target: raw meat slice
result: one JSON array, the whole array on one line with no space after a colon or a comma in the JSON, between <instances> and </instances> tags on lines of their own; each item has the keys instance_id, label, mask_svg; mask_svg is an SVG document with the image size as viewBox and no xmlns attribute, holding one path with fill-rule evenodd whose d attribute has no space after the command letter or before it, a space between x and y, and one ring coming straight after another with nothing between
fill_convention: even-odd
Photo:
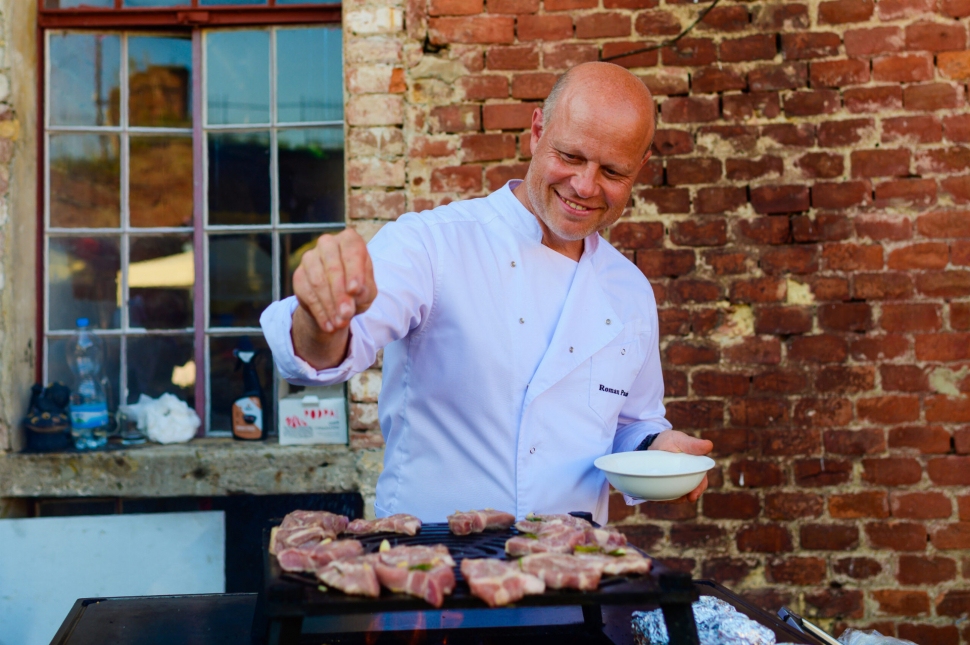
<instances>
[{"instance_id":1,"label":"raw meat slice","mask_svg":"<svg viewBox=\"0 0 970 645\"><path fill-rule=\"evenodd\" d=\"M625 535L614 529L610 528L598 528L588 527L585 531L585 544L591 546L596 546L607 552L623 547L627 544L627 539Z\"/></svg>"},{"instance_id":2,"label":"raw meat slice","mask_svg":"<svg viewBox=\"0 0 970 645\"><path fill-rule=\"evenodd\" d=\"M277 554L281 568L286 571L312 571L328 564L332 561L359 555L363 552L363 546L359 541L350 539L333 541L328 539L310 548L287 549Z\"/></svg>"},{"instance_id":3,"label":"raw meat slice","mask_svg":"<svg viewBox=\"0 0 970 645\"><path fill-rule=\"evenodd\" d=\"M444 544L433 546L398 546L380 554L375 566L378 579L383 586L395 592L402 592L422 598L435 607L441 607L445 596L452 592L456 582L453 569L455 563Z\"/></svg>"},{"instance_id":4,"label":"raw meat slice","mask_svg":"<svg viewBox=\"0 0 970 645\"><path fill-rule=\"evenodd\" d=\"M378 558L376 554L353 557L334 561L316 571L316 577L326 585L335 588L348 594L368 596L375 598L380 595L380 586L374 566Z\"/></svg>"},{"instance_id":5,"label":"raw meat slice","mask_svg":"<svg viewBox=\"0 0 970 645\"><path fill-rule=\"evenodd\" d=\"M651 565L651 561L633 550L617 555L612 555L605 553L590 553L578 552L574 555L582 561L596 564L601 567L601 573L608 575L643 575L649 572Z\"/></svg>"},{"instance_id":6,"label":"raw meat slice","mask_svg":"<svg viewBox=\"0 0 970 645\"><path fill-rule=\"evenodd\" d=\"M334 514L326 511L314 511L296 510L286 515L281 523L280 528L292 528L301 527L318 526L328 533L329 537L334 538L340 533L344 531L348 525L349 521L346 516Z\"/></svg>"},{"instance_id":7,"label":"raw meat slice","mask_svg":"<svg viewBox=\"0 0 970 645\"><path fill-rule=\"evenodd\" d=\"M540 553L526 556L519 561L522 570L542 579L548 587L556 589L568 588L582 590L593 590L598 587L601 575L600 565L580 559L575 556L556 553Z\"/></svg>"},{"instance_id":8,"label":"raw meat slice","mask_svg":"<svg viewBox=\"0 0 970 645\"><path fill-rule=\"evenodd\" d=\"M586 536L585 530L561 523L551 523L545 525L536 533L513 537L506 541L506 551L509 555L518 556L533 553L572 553L575 547L585 544Z\"/></svg>"},{"instance_id":9,"label":"raw meat slice","mask_svg":"<svg viewBox=\"0 0 970 645\"><path fill-rule=\"evenodd\" d=\"M555 514L545 515L529 514L526 519L515 524L515 528L521 532L526 533L536 533L541 531L545 527L555 524L563 524L576 528L585 529L591 526L589 522L580 518L565 514Z\"/></svg>"},{"instance_id":10,"label":"raw meat slice","mask_svg":"<svg viewBox=\"0 0 970 645\"><path fill-rule=\"evenodd\" d=\"M463 560L460 569L470 588L472 594L486 602L491 607L501 606L518 600L527 595L542 594L545 590L545 583L537 577L522 571L517 563L489 558Z\"/></svg>"},{"instance_id":11,"label":"raw meat slice","mask_svg":"<svg viewBox=\"0 0 970 645\"><path fill-rule=\"evenodd\" d=\"M515 517L508 513L491 509L486 509L481 511L458 512L447 517L449 528L454 535L462 536L487 530L507 529L515 523Z\"/></svg>"},{"instance_id":12,"label":"raw meat slice","mask_svg":"<svg viewBox=\"0 0 970 645\"><path fill-rule=\"evenodd\" d=\"M301 548L308 545L313 546L325 539L335 537L330 535L318 526L299 526L291 528L274 527L271 531L270 544L270 553L275 555L287 549Z\"/></svg>"},{"instance_id":13,"label":"raw meat slice","mask_svg":"<svg viewBox=\"0 0 970 645\"><path fill-rule=\"evenodd\" d=\"M371 521L359 519L349 523L345 530L348 533L359 535L381 532L398 533L414 536L421 527L421 520L416 517L406 514L396 514L390 516Z\"/></svg>"}]
</instances>

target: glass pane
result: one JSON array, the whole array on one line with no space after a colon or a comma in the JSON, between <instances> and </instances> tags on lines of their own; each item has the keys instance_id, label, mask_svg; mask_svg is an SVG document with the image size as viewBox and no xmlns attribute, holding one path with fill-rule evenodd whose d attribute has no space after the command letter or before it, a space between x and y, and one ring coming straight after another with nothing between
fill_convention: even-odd
<instances>
[{"instance_id":1,"label":"glass pane","mask_svg":"<svg viewBox=\"0 0 970 645\"><path fill-rule=\"evenodd\" d=\"M279 130L278 135L278 146L280 218L280 223L344 222L344 178L343 127L301 130Z\"/></svg>"},{"instance_id":2,"label":"glass pane","mask_svg":"<svg viewBox=\"0 0 970 645\"><path fill-rule=\"evenodd\" d=\"M93 329L120 328L120 245L118 237L80 237L64 238L56 237L49 240L49 282L48 301L50 330L72 330L76 328L76 320L81 317L89 318Z\"/></svg>"},{"instance_id":3,"label":"glass pane","mask_svg":"<svg viewBox=\"0 0 970 645\"><path fill-rule=\"evenodd\" d=\"M130 140L129 194L130 222L133 227L166 227L191 226L193 221L193 150L191 137L150 137L132 136Z\"/></svg>"},{"instance_id":4,"label":"glass pane","mask_svg":"<svg viewBox=\"0 0 970 645\"><path fill-rule=\"evenodd\" d=\"M195 395L196 367L194 359L194 338L190 335L180 336L163 336L129 337L127 343L128 403L136 403L141 393L156 399L165 393L173 394L193 408L195 404Z\"/></svg>"},{"instance_id":5,"label":"glass pane","mask_svg":"<svg viewBox=\"0 0 970 645\"><path fill-rule=\"evenodd\" d=\"M295 122L343 120L343 112L342 31L337 27L283 29L277 30L277 64L278 122Z\"/></svg>"},{"instance_id":6,"label":"glass pane","mask_svg":"<svg viewBox=\"0 0 970 645\"><path fill-rule=\"evenodd\" d=\"M200 6L212 6L235 5L266 5L268 0L200 0Z\"/></svg>"},{"instance_id":7,"label":"glass pane","mask_svg":"<svg viewBox=\"0 0 970 645\"><path fill-rule=\"evenodd\" d=\"M129 70L129 117L131 126L158 127L181 127L190 128L192 124L191 91L192 49L190 37L142 37L130 36L128 42ZM173 6L170 4L135 4L129 6Z\"/></svg>"},{"instance_id":8,"label":"glass pane","mask_svg":"<svg viewBox=\"0 0 970 645\"><path fill-rule=\"evenodd\" d=\"M73 135L51 134L50 139L50 222L52 227L95 227L100 228L120 226L120 182L119 137L115 135L81 134Z\"/></svg>"},{"instance_id":9,"label":"glass pane","mask_svg":"<svg viewBox=\"0 0 970 645\"><path fill-rule=\"evenodd\" d=\"M174 7L191 6L191 0L123 0L123 7L127 8L156 7Z\"/></svg>"},{"instance_id":10,"label":"glass pane","mask_svg":"<svg viewBox=\"0 0 970 645\"><path fill-rule=\"evenodd\" d=\"M251 133L208 133L208 220L210 224L222 225L243 224L268 224L270 220L271 197L270 180L270 137L268 132Z\"/></svg>"},{"instance_id":11,"label":"glass pane","mask_svg":"<svg viewBox=\"0 0 970 645\"><path fill-rule=\"evenodd\" d=\"M120 393L120 338L116 336L112 337L101 336L105 353L101 369L102 377L107 381L105 389L108 401L109 411L113 412L117 410ZM67 363L67 350L70 339L49 339L49 351L47 359L48 369L48 382L59 382L65 384L73 390L75 386L75 378Z\"/></svg>"},{"instance_id":12,"label":"glass pane","mask_svg":"<svg viewBox=\"0 0 970 645\"><path fill-rule=\"evenodd\" d=\"M98 126L119 125L120 80L120 37L115 35L69 33L53 33L50 37L50 119L52 125L75 125ZM86 0L83 4L94 4L98 6L112 6ZM60 8L68 8L63 1Z\"/></svg>"},{"instance_id":13,"label":"glass pane","mask_svg":"<svg viewBox=\"0 0 970 645\"><path fill-rule=\"evenodd\" d=\"M87 8L91 7L96 8L112 8L114 5L114 0L45 0L44 5L44 9L63 9L84 7Z\"/></svg>"},{"instance_id":14,"label":"glass pane","mask_svg":"<svg viewBox=\"0 0 970 645\"><path fill-rule=\"evenodd\" d=\"M321 234L320 232L301 232L288 234L280 233L280 267L279 276L281 281L280 298L284 298L293 295L292 278L294 272L299 265L304 253L312 248Z\"/></svg>"},{"instance_id":15,"label":"glass pane","mask_svg":"<svg viewBox=\"0 0 970 645\"><path fill-rule=\"evenodd\" d=\"M206 34L207 123L212 124L234 124L269 123L269 31L247 31L211 31Z\"/></svg>"},{"instance_id":16,"label":"glass pane","mask_svg":"<svg viewBox=\"0 0 970 645\"><path fill-rule=\"evenodd\" d=\"M156 236L132 237L130 243L130 260L128 272L130 326L151 329L168 329L191 328L193 324L194 257L191 234L172 236Z\"/></svg>"},{"instance_id":17,"label":"glass pane","mask_svg":"<svg viewBox=\"0 0 970 645\"><path fill-rule=\"evenodd\" d=\"M272 300L271 236L267 234L246 234L242 235L212 235L209 240L210 323L213 327L258 326L259 315Z\"/></svg>"},{"instance_id":18,"label":"glass pane","mask_svg":"<svg viewBox=\"0 0 970 645\"><path fill-rule=\"evenodd\" d=\"M217 432L231 432L231 411L234 401L243 396L244 390L242 371L237 369L237 359L233 354L233 350L251 351L255 349L260 352L253 360L259 375L266 405L272 407L273 376L272 357L263 336L253 336L240 337L214 337L210 339L210 369L211 405L209 430ZM269 419L270 423L263 426L275 434L275 415L264 410L264 420Z\"/></svg>"}]
</instances>

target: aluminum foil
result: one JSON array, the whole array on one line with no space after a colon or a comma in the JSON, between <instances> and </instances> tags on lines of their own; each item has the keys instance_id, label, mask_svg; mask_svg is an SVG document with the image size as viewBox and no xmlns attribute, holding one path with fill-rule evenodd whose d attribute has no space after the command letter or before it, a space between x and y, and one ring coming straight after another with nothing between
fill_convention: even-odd
<instances>
[{"instance_id":1,"label":"aluminum foil","mask_svg":"<svg viewBox=\"0 0 970 645\"><path fill-rule=\"evenodd\" d=\"M703 596L692 605L699 639L701 645L775 645L775 636L771 630L737 612L733 606L723 600L710 596ZM669 645L669 638L661 609L657 609L649 612L633 612L632 624L637 645Z\"/></svg>"}]
</instances>

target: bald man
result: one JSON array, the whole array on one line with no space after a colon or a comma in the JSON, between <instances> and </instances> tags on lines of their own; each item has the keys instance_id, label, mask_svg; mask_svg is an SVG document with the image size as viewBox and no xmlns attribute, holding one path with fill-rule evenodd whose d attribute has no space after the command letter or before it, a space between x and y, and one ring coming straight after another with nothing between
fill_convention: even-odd
<instances>
[{"instance_id":1,"label":"bald man","mask_svg":"<svg viewBox=\"0 0 970 645\"><path fill-rule=\"evenodd\" d=\"M648 89L625 69L608 63L586 63L561 76L542 108L534 111L531 127L532 159L524 181L513 180L487 197L457 202L421 213L408 213L384 227L367 246L352 229L319 238L315 248L304 255L293 279L295 296L269 306L260 320L282 376L294 384L319 385L342 382L372 365L380 348L385 349L379 419L387 448L374 502L377 517L407 512L427 521L442 521L456 509L494 508L516 514L590 511L600 524L607 521L609 487L592 462L604 454L642 449L707 454L712 444L673 430L665 417L656 305L650 285L639 270L598 235L617 220L628 203L636 177L648 159L655 126L655 107ZM707 486L706 478L687 498L695 501Z\"/></svg>"}]
</instances>

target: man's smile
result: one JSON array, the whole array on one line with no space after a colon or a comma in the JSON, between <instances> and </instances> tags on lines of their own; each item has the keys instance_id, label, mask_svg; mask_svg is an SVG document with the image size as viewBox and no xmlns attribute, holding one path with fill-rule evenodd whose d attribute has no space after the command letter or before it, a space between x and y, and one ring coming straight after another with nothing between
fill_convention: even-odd
<instances>
[{"instance_id":1,"label":"man's smile","mask_svg":"<svg viewBox=\"0 0 970 645\"><path fill-rule=\"evenodd\" d=\"M568 199L556 192L557 197L562 201L562 203L570 209L580 214L584 214L596 209L591 207L583 205Z\"/></svg>"}]
</instances>

